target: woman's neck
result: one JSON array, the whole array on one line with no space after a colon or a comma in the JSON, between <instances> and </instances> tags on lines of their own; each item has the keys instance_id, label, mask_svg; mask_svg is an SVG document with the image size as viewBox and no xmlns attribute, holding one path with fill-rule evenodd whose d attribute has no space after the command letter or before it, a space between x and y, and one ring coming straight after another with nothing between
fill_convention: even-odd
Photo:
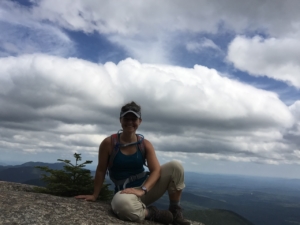
<instances>
[{"instance_id":1,"label":"woman's neck","mask_svg":"<svg viewBox=\"0 0 300 225\"><path fill-rule=\"evenodd\" d=\"M129 143L136 142L137 140L136 134L134 133L128 133L122 132L124 133L121 133L120 137L120 141L123 143Z\"/></svg>"}]
</instances>

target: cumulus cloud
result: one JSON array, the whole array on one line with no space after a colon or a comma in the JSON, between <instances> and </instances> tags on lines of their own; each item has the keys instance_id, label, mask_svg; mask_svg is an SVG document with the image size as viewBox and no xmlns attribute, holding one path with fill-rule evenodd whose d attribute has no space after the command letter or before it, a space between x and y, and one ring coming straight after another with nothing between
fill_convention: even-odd
<instances>
[{"instance_id":1,"label":"cumulus cloud","mask_svg":"<svg viewBox=\"0 0 300 225\"><path fill-rule=\"evenodd\" d=\"M284 136L284 137L291 145L291 151L293 152L294 156L295 159L299 159L299 155L300 137L300 102L299 100L290 106L289 107L289 108L295 119L296 120L293 126L289 129L287 131Z\"/></svg>"},{"instance_id":2,"label":"cumulus cloud","mask_svg":"<svg viewBox=\"0 0 300 225\"><path fill-rule=\"evenodd\" d=\"M299 38L295 37L277 38L271 38L263 39L262 37L256 36L252 38L248 38L244 36L238 36L233 40L229 46L228 51L227 59L234 64L235 67L255 76L265 76L285 82L298 88L300 88L300 79L299 75L300 71L300 43Z\"/></svg>"},{"instance_id":3,"label":"cumulus cloud","mask_svg":"<svg viewBox=\"0 0 300 225\"><path fill-rule=\"evenodd\" d=\"M300 121L300 100L297 101L289 107L291 112L292 112L292 113L297 120Z\"/></svg>"},{"instance_id":4,"label":"cumulus cloud","mask_svg":"<svg viewBox=\"0 0 300 225\"><path fill-rule=\"evenodd\" d=\"M191 152L217 156L221 159L236 160L241 159L256 162L287 162L294 161L290 154L295 154L294 149L289 149L289 144L284 142L283 133L294 125L294 118L288 107L283 104L276 94L258 89L221 76L217 71L198 65L191 69L173 66L150 64L143 64L129 58L116 64L109 62L102 64L97 64L74 58L63 58L38 54L15 57L8 57L0 59L1 66L0 73L1 94L0 101L2 106L0 110L1 126L0 133L5 137L0 144L2 149L9 149L13 151L39 152L45 150L58 153L59 150L70 151L79 150L95 154L97 150L96 146L104 137L117 131L120 127L118 119L119 109L124 103L134 100L142 105L143 122L139 131L152 141L157 151L174 152Z\"/></svg>"}]
</instances>

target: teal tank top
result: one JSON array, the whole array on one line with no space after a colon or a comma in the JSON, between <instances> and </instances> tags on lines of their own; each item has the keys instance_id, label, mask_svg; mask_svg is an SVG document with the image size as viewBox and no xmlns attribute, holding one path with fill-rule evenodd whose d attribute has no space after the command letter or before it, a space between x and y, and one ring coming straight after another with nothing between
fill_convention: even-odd
<instances>
[{"instance_id":1,"label":"teal tank top","mask_svg":"<svg viewBox=\"0 0 300 225\"><path fill-rule=\"evenodd\" d=\"M134 175L141 173L145 171L144 165L144 161L143 156L141 152L137 146L137 150L134 154L130 155L125 155L119 150L114 159L113 164L110 170L110 176L117 180L121 180L126 179L131 176ZM126 186L126 188L135 187L141 186L146 179L148 177L146 176L142 178L129 183ZM120 185L119 190L120 190L124 189L122 185ZM118 187L115 187L115 192L118 192Z\"/></svg>"}]
</instances>

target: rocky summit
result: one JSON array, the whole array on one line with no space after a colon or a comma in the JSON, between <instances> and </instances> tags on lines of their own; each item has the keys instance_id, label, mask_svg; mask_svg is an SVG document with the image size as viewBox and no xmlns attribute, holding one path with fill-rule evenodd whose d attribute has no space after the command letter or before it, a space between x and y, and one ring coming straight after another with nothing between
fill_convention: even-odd
<instances>
[{"instance_id":1,"label":"rocky summit","mask_svg":"<svg viewBox=\"0 0 300 225\"><path fill-rule=\"evenodd\" d=\"M124 221L120 220L112 213L109 202L103 202L99 201L95 202L90 202L67 197L60 197L51 195L32 192L34 186L16 183L0 181L0 225L15 225L19 224L38 225L48 224L46 225L73 224L87 225L98 224L110 225L125 224L136 224L138 223ZM143 224L158 224L148 221L143 221ZM197 222L192 222L193 225L204 225L204 224Z\"/></svg>"}]
</instances>

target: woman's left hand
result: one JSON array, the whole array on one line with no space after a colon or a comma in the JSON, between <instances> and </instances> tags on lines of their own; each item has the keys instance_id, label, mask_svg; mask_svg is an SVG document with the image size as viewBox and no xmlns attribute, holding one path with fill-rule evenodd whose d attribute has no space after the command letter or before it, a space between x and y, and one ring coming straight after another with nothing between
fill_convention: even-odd
<instances>
[{"instance_id":1,"label":"woman's left hand","mask_svg":"<svg viewBox=\"0 0 300 225\"><path fill-rule=\"evenodd\" d=\"M139 197L143 197L141 196L145 195L145 193L142 189L134 188L127 188L123 190L119 193L124 194L134 194Z\"/></svg>"}]
</instances>

